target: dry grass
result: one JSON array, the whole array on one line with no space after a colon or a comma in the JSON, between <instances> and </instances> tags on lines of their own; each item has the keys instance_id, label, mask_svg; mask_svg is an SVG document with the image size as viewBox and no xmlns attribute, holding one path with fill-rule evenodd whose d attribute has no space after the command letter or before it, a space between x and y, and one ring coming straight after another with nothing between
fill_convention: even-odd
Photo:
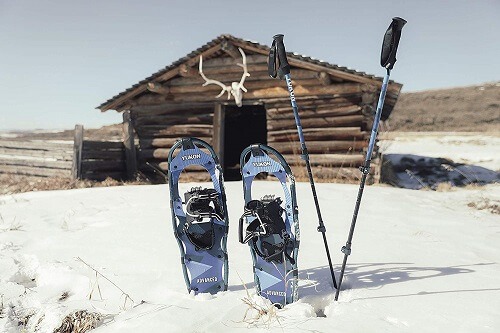
<instances>
[{"instance_id":1,"label":"dry grass","mask_svg":"<svg viewBox=\"0 0 500 333\"><path fill-rule=\"evenodd\" d=\"M498 200L490 199L485 197L481 197L481 198L475 201L472 201L467 204L467 206L478 210L486 210L493 214L500 215L500 201Z\"/></svg>"},{"instance_id":2,"label":"dry grass","mask_svg":"<svg viewBox=\"0 0 500 333\"><path fill-rule=\"evenodd\" d=\"M14 175L0 174L0 195L6 195L35 191L61 190L72 189L96 187L104 187L141 184L149 184L149 183L141 180L133 181L120 181L108 178L103 181L79 180L74 180L70 178L46 177L38 177Z\"/></svg>"},{"instance_id":3,"label":"dry grass","mask_svg":"<svg viewBox=\"0 0 500 333\"><path fill-rule=\"evenodd\" d=\"M72 313L66 316L63 320L60 326L53 331L53 333L83 333L95 329L102 319L102 315L98 313L93 312L89 312L85 310L81 310Z\"/></svg>"}]
</instances>

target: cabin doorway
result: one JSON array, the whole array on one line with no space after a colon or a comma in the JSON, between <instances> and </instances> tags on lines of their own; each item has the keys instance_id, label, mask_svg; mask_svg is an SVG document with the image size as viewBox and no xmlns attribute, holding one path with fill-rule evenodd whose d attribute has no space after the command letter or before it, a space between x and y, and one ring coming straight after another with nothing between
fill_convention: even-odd
<instances>
[{"instance_id":1,"label":"cabin doorway","mask_svg":"<svg viewBox=\"0 0 500 333\"><path fill-rule=\"evenodd\" d=\"M224 140L223 151L224 176L225 180L233 180L231 181L241 180L240 167L240 155L243 150L251 144L260 143L267 144L266 110L264 105L245 105L241 107L233 106L224 106Z\"/></svg>"}]
</instances>

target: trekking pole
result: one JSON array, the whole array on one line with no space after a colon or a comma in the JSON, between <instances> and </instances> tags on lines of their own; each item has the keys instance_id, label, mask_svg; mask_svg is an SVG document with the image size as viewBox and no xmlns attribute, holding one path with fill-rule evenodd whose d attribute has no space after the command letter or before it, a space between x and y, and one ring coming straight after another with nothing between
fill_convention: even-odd
<instances>
[{"instance_id":1,"label":"trekking pole","mask_svg":"<svg viewBox=\"0 0 500 333\"><path fill-rule=\"evenodd\" d=\"M290 72L290 67L288 62L283 40L284 35L278 34L273 37L272 46L269 53L268 72L270 76L274 78L278 75L280 79L285 79L290 94L290 98L301 147L301 158L305 161L310 184L318 218L319 225L317 229L322 235L330 270L334 288L337 288L337 285L334 272L328 245L326 235L326 229L322 218L311 168L307 149L303 134L300 118L298 112L298 107L294 93ZM279 62L279 69L275 69Z\"/></svg>"},{"instance_id":2,"label":"trekking pole","mask_svg":"<svg viewBox=\"0 0 500 333\"><path fill-rule=\"evenodd\" d=\"M384 36L381 55L381 66L386 68L386 74L383 81L375 115L368 147L367 153L365 158L364 165L359 168L362 173L362 176L354 211L348 238L346 245L342 247L341 251L344 255L339 281L338 288L335 295L335 301L337 301L339 295L348 256L350 255L353 235L359 210L365 184L367 177L369 174L372 155L377 135L379 123L381 116L385 98L388 83L391 71L396 61L396 54L403 26L408 22L400 17L394 17Z\"/></svg>"}]
</instances>

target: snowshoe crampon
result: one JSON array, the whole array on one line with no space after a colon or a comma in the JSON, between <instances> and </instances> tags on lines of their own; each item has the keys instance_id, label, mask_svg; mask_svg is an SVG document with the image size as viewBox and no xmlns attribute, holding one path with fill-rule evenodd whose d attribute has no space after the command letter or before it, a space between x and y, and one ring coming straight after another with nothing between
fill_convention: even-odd
<instances>
[{"instance_id":1,"label":"snowshoe crampon","mask_svg":"<svg viewBox=\"0 0 500 333\"><path fill-rule=\"evenodd\" d=\"M298 300L297 283L298 274L297 261L299 242L299 227L295 188L295 181L289 166L281 155L274 149L261 143L247 148L241 154L240 161L243 184L245 204L244 213L239 222L239 242L249 244L253 263L254 277L258 293L277 305L283 306ZM280 182L283 192L284 201L279 197L268 195L258 200L252 199L252 186L254 178L260 173L268 173L274 175ZM274 155L277 160L271 158L269 154Z\"/></svg>"},{"instance_id":2,"label":"snowshoe crampon","mask_svg":"<svg viewBox=\"0 0 500 333\"><path fill-rule=\"evenodd\" d=\"M216 293L227 289L228 281L228 260L226 247L228 227L228 218L222 171L216 155L212 147L204 141L196 138L183 138L175 143L168 154L168 175L170 191L170 199L174 232L181 254L181 260L184 277L189 292L202 293ZM213 184L213 188L194 187L182 196L179 192L179 177L184 169L192 165L204 167L210 175ZM205 148L209 153L204 152L199 148Z\"/></svg>"}]
</instances>

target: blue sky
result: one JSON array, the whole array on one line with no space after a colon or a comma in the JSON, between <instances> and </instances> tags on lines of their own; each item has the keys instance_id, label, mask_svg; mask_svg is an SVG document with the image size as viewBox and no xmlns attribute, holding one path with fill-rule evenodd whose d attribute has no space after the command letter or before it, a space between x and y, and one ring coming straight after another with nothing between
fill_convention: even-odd
<instances>
[{"instance_id":1,"label":"blue sky","mask_svg":"<svg viewBox=\"0 0 500 333\"><path fill-rule=\"evenodd\" d=\"M22 0L16 1L0 0L0 101L0 129L71 128L78 122L87 127L96 127L121 121L121 115L113 111L102 113L94 108L106 100L221 34L228 33L269 45L275 33L284 33L287 50L296 52L380 76L384 74L379 62L382 37L393 16L400 16L408 20L398 52L398 60L391 78L404 84L404 91L411 91L473 84L500 80L500 0L406 1L334 1L264 1L260 0L246 1L129 1L125 0L107 1Z\"/></svg>"}]
</instances>

